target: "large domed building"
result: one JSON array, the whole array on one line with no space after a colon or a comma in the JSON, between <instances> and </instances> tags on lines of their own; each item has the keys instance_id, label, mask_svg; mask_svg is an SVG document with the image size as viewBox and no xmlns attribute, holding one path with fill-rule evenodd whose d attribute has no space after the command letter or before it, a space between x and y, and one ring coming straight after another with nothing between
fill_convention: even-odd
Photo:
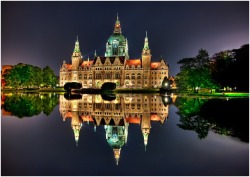
<instances>
[{"instance_id":1,"label":"large domed building","mask_svg":"<svg viewBox=\"0 0 250 177\"><path fill-rule=\"evenodd\" d=\"M113 33L108 39L106 45L106 51L104 56L97 56L96 51L93 59L84 59L81 54L78 38L75 43L75 47L71 59L72 64L69 64L64 61L60 69L60 86L64 86L68 82L78 82L82 84L83 88L100 88L104 82L112 82L116 83L117 87L128 88L160 88L164 77L169 77L169 67L162 57L158 62L151 62L151 51L149 47L149 43L147 33L144 42L144 46L142 50L141 58L137 59L130 59L128 51L128 40L123 36L120 21L117 15L117 17Z\"/></svg>"}]
</instances>

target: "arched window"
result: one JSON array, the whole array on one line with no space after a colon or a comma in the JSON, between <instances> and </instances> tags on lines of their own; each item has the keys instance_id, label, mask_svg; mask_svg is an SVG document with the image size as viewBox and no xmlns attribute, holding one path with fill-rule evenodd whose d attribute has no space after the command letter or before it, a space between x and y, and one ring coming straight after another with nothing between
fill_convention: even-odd
<instances>
[{"instance_id":1,"label":"arched window","mask_svg":"<svg viewBox=\"0 0 250 177\"><path fill-rule=\"evenodd\" d=\"M84 79L87 79L87 74L84 74Z\"/></svg>"},{"instance_id":2,"label":"arched window","mask_svg":"<svg viewBox=\"0 0 250 177\"><path fill-rule=\"evenodd\" d=\"M79 74L79 80L83 79L82 78L82 74Z\"/></svg>"},{"instance_id":3,"label":"arched window","mask_svg":"<svg viewBox=\"0 0 250 177\"><path fill-rule=\"evenodd\" d=\"M89 77L89 79L92 79L92 74L90 74Z\"/></svg>"},{"instance_id":4,"label":"arched window","mask_svg":"<svg viewBox=\"0 0 250 177\"><path fill-rule=\"evenodd\" d=\"M118 55L118 41L114 40L113 43L113 49L112 47L113 51L113 55Z\"/></svg>"},{"instance_id":5,"label":"arched window","mask_svg":"<svg viewBox=\"0 0 250 177\"><path fill-rule=\"evenodd\" d=\"M101 74L99 73L96 74L96 79L101 79Z\"/></svg>"},{"instance_id":6,"label":"arched window","mask_svg":"<svg viewBox=\"0 0 250 177\"><path fill-rule=\"evenodd\" d=\"M120 79L120 74L119 73L115 73L115 79Z\"/></svg>"},{"instance_id":7,"label":"arched window","mask_svg":"<svg viewBox=\"0 0 250 177\"><path fill-rule=\"evenodd\" d=\"M139 72L137 75L137 79L141 79L141 74Z\"/></svg>"},{"instance_id":8,"label":"arched window","mask_svg":"<svg viewBox=\"0 0 250 177\"><path fill-rule=\"evenodd\" d=\"M106 79L111 79L111 73L106 73Z\"/></svg>"},{"instance_id":9,"label":"arched window","mask_svg":"<svg viewBox=\"0 0 250 177\"><path fill-rule=\"evenodd\" d=\"M125 77L126 79L130 79L128 72Z\"/></svg>"},{"instance_id":10,"label":"arched window","mask_svg":"<svg viewBox=\"0 0 250 177\"><path fill-rule=\"evenodd\" d=\"M132 72L131 79L135 79L135 74L133 73Z\"/></svg>"}]
</instances>

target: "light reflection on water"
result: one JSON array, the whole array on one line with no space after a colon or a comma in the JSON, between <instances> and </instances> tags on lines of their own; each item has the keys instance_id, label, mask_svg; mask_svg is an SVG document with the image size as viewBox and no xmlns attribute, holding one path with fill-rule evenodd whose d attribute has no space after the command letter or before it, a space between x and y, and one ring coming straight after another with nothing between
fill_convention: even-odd
<instances>
[{"instance_id":1,"label":"light reflection on water","mask_svg":"<svg viewBox=\"0 0 250 177\"><path fill-rule=\"evenodd\" d=\"M72 97L68 99L67 95L42 95L37 96L33 95L18 97L11 99L6 95L2 100L2 175L166 175L248 175L249 157L248 148L248 135L244 135L248 130L243 125L240 131L240 122L225 114L230 121L208 114L210 108L220 114L206 99L187 100L179 98L148 94L122 94L109 97L104 100L101 95L84 95ZM231 110L230 115L239 114L238 108L241 112L241 123L245 124L244 119L248 118L247 109L233 105L235 110ZM18 112L16 107L21 105L15 100L19 100L21 104L26 103L22 110ZM23 119L7 115L14 113ZM14 99L16 106L8 106ZM241 101L244 105L247 101ZM217 100L218 104L223 104Z\"/></svg>"}]
</instances>

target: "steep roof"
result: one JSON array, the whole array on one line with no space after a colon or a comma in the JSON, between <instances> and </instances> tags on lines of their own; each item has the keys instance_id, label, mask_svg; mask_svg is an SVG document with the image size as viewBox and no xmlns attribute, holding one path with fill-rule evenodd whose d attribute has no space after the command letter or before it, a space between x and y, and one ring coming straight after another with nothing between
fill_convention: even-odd
<instances>
[{"instance_id":1,"label":"steep roof","mask_svg":"<svg viewBox=\"0 0 250 177\"><path fill-rule=\"evenodd\" d=\"M152 69L156 69L160 66L160 62L151 62L151 64L150 68Z\"/></svg>"},{"instance_id":2,"label":"steep roof","mask_svg":"<svg viewBox=\"0 0 250 177\"><path fill-rule=\"evenodd\" d=\"M67 70L71 70L72 68L72 64L65 64L67 69Z\"/></svg>"},{"instance_id":3,"label":"steep roof","mask_svg":"<svg viewBox=\"0 0 250 177\"><path fill-rule=\"evenodd\" d=\"M139 59L129 59L131 60L126 60L126 66L127 64L130 68L132 65L136 66L140 65L141 67L141 60Z\"/></svg>"},{"instance_id":4,"label":"steep roof","mask_svg":"<svg viewBox=\"0 0 250 177\"><path fill-rule=\"evenodd\" d=\"M107 58L109 58L112 65L114 62L116 57L99 57L101 61L102 64L104 64ZM123 63L124 65L125 57L124 56L120 56L118 57L122 65ZM93 62L95 64L97 59L99 58L95 58Z\"/></svg>"},{"instance_id":5,"label":"steep roof","mask_svg":"<svg viewBox=\"0 0 250 177\"><path fill-rule=\"evenodd\" d=\"M88 66L86 67L91 67L94 61L83 61L81 65L82 67L86 66L84 67Z\"/></svg>"}]
</instances>

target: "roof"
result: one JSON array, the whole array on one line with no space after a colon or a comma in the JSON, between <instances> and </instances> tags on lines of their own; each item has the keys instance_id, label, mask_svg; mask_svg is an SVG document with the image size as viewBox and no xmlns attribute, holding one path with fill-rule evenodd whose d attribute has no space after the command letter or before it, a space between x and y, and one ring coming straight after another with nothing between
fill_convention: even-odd
<instances>
[{"instance_id":1,"label":"roof","mask_svg":"<svg viewBox=\"0 0 250 177\"><path fill-rule=\"evenodd\" d=\"M137 117L127 117L126 120L126 122L130 123L139 124L140 124L141 118Z\"/></svg>"},{"instance_id":2,"label":"roof","mask_svg":"<svg viewBox=\"0 0 250 177\"><path fill-rule=\"evenodd\" d=\"M161 120L159 116L157 114L153 113L152 112L150 119L152 121L160 121Z\"/></svg>"},{"instance_id":3,"label":"roof","mask_svg":"<svg viewBox=\"0 0 250 177\"><path fill-rule=\"evenodd\" d=\"M109 58L112 65L114 62L116 57L99 57L101 61L102 64L104 64L107 58ZM124 63L125 59L125 57L124 56L120 56L118 57L122 65ZM97 59L99 58L95 58L93 62L95 64Z\"/></svg>"},{"instance_id":4,"label":"roof","mask_svg":"<svg viewBox=\"0 0 250 177\"><path fill-rule=\"evenodd\" d=\"M160 63L161 62L151 62L151 67L150 65L151 69L157 69L159 67Z\"/></svg>"},{"instance_id":5,"label":"roof","mask_svg":"<svg viewBox=\"0 0 250 177\"><path fill-rule=\"evenodd\" d=\"M88 66L86 67L91 67L94 61L82 61L84 62L80 65L83 67L86 66L84 67Z\"/></svg>"},{"instance_id":6,"label":"roof","mask_svg":"<svg viewBox=\"0 0 250 177\"><path fill-rule=\"evenodd\" d=\"M72 64L65 64L67 69L67 70L71 70L72 68Z\"/></svg>"},{"instance_id":7,"label":"roof","mask_svg":"<svg viewBox=\"0 0 250 177\"><path fill-rule=\"evenodd\" d=\"M126 60L126 66L127 64L130 68L132 65L136 66L140 65L141 67L141 60L139 59L129 59L131 60Z\"/></svg>"}]
</instances>

